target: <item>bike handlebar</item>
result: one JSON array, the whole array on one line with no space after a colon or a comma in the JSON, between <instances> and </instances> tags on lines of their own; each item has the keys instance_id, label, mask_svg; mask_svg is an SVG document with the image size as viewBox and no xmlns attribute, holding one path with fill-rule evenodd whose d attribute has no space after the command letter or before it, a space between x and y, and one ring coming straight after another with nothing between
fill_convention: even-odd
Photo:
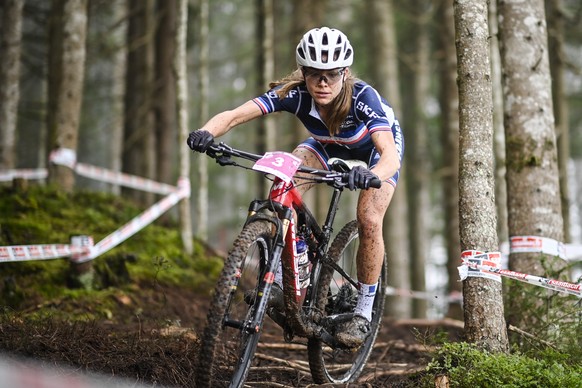
<instances>
[{"instance_id":1,"label":"bike handlebar","mask_svg":"<svg viewBox=\"0 0 582 388\"><path fill-rule=\"evenodd\" d=\"M206 152L207 155L215 159L218 164L225 165L235 165L237 164L229 159L233 156L255 162L262 158L264 155L251 153L233 148L222 142L211 145ZM313 179L330 185L334 185L344 187L348 185L349 172L347 171L324 170L303 166L299 166L297 172L305 173L314 175ZM370 181L370 187L375 188L380 188L382 184L382 180L375 178ZM329 167L333 169L333 165Z\"/></svg>"}]
</instances>

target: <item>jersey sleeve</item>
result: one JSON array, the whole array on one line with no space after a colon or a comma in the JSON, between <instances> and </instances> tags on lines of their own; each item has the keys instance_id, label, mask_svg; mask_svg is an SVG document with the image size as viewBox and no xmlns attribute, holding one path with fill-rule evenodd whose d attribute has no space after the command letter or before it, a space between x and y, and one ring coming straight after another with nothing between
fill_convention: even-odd
<instances>
[{"instance_id":1,"label":"jersey sleeve","mask_svg":"<svg viewBox=\"0 0 582 388\"><path fill-rule=\"evenodd\" d=\"M379 131L391 131L396 122L394 111L375 89L368 85L356 96L355 103L355 111L358 119L364 122L370 134Z\"/></svg>"},{"instance_id":2,"label":"jersey sleeve","mask_svg":"<svg viewBox=\"0 0 582 388\"><path fill-rule=\"evenodd\" d=\"M268 91L262 95L255 98L252 101L259 106L263 115L269 114L274 112L285 111L295 113L300 102L300 94L298 90L293 89L282 99L278 96L276 92L280 87L277 87Z\"/></svg>"}]
</instances>

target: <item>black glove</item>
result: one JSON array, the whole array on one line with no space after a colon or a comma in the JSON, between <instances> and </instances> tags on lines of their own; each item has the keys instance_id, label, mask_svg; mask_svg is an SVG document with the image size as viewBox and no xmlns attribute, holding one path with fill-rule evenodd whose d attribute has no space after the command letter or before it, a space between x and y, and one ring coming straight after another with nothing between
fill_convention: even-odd
<instances>
[{"instance_id":1,"label":"black glove","mask_svg":"<svg viewBox=\"0 0 582 388\"><path fill-rule=\"evenodd\" d=\"M187 142L188 146L193 150L204 153L214 142L214 136L205 130L197 130L190 133Z\"/></svg>"},{"instance_id":2,"label":"black glove","mask_svg":"<svg viewBox=\"0 0 582 388\"><path fill-rule=\"evenodd\" d=\"M348 181L348 187L350 190L361 189L366 189L370 188L371 181L374 179L378 179L377 175L372 172L368 169L361 166L356 166L349 172Z\"/></svg>"}]
</instances>

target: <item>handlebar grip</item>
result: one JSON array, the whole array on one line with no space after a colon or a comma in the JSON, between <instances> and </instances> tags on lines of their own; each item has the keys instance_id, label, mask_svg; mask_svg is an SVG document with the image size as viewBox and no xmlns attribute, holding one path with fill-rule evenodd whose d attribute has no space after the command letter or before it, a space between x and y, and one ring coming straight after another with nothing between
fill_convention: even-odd
<instances>
[{"instance_id":1,"label":"handlebar grip","mask_svg":"<svg viewBox=\"0 0 582 388\"><path fill-rule=\"evenodd\" d=\"M375 178L370 181L370 187L378 189L381 188L382 184L382 180L379 179L379 178Z\"/></svg>"}]
</instances>

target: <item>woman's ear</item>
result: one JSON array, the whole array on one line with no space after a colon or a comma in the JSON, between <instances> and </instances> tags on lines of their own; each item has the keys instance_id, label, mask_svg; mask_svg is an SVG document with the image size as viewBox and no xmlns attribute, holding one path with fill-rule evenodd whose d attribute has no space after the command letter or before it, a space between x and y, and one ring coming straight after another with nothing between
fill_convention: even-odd
<instances>
[{"instance_id":1,"label":"woman's ear","mask_svg":"<svg viewBox=\"0 0 582 388\"><path fill-rule=\"evenodd\" d=\"M347 78L350 72L350 68L348 67L346 67L343 75L343 81L344 83Z\"/></svg>"}]
</instances>

